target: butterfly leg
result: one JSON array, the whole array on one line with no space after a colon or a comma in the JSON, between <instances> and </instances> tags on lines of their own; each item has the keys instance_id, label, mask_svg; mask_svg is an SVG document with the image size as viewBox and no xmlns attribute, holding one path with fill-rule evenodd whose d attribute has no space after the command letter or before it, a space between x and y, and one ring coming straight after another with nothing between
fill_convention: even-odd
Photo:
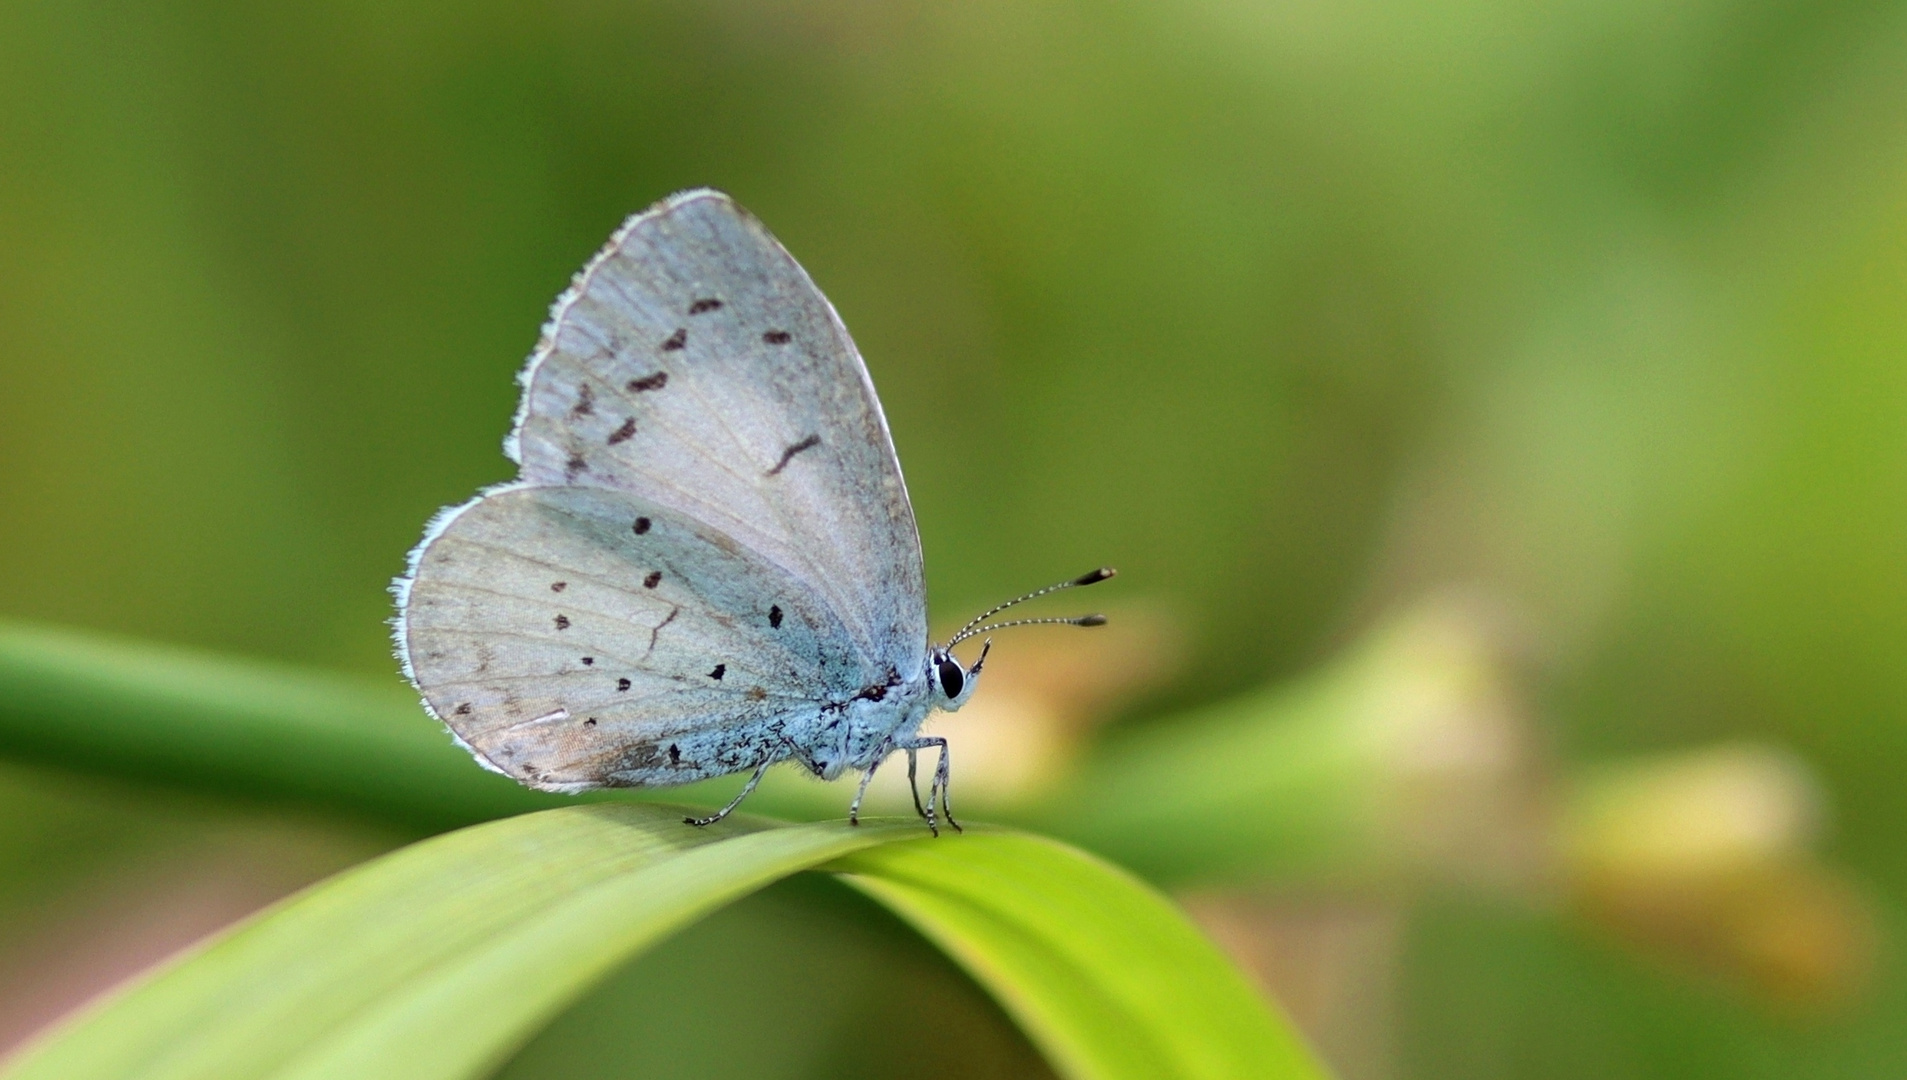
<instances>
[{"instance_id":1,"label":"butterfly leg","mask_svg":"<svg viewBox=\"0 0 1907 1080\"><path fill-rule=\"evenodd\" d=\"M850 825L858 826L858 813L866 792L882 759L877 757L875 761L865 770L858 787L856 795L850 805L849 816Z\"/></svg>"},{"instance_id":2,"label":"butterfly leg","mask_svg":"<svg viewBox=\"0 0 1907 1080\"><path fill-rule=\"evenodd\" d=\"M742 789L728 804L715 814L700 818L685 817L683 822L695 826L706 826L721 820L730 814L756 787L760 783L768 768L776 760L771 757L764 757L752 776Z\"/></svg>"},{"instance_id":3,"label":"butterfly leg","mask_svg":"<svg viewBox=\"0 0 1907 1080\"><path fill-rule=\"evenodd\" d=\"M953 827L956 832L964 832L963 828L953 815L951 808L950 775L950 754L948 745L945 739L938 738L933 740L939 744L940 755L936 770L935 780L940 792L942 813L947 823ZM930 807L932 797L930 791Z\"/></svg>"},{"instance_id":4,"label":"butterfly leg","mask_svg":"<svg viewBox=\"0 0 1907 1080\"><path fill-rule=\"evenodd\" d=\"M908 770L908 778L910 789L917 814L923 818L927 818L927 812L923 807L919 794L916 777L917 765L917 749L909 746L906 750L909 763Z\"/></svg>"},{"instance_id":5,"label":"butterfly leg","mask_svg":"<svg viewBox=\"0 0 1907 1080\"><path fill-rule=\"evenodd\" d=\"M900 748L913 752L921 749L936 748L940 755L933 779L930 784L928 800L922 814L934 835L938 836L936 809L937 805L949 824L957 831L965 831L952 816L950 804L950 763L947 740L940 737L916 736L908 743L900 744Z\"/></svg>"}]
</instances>

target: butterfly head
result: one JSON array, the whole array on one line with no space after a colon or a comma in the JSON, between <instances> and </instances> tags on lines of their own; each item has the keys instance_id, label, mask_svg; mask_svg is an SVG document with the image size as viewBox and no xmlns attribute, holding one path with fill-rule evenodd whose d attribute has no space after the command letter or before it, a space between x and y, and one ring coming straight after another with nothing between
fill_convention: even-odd
<instances>
[{"instance_id":1,"label":"butterfly head","mask_svg":"<svg viewBox=\"0 0 1907 1080\"><path fill-rule=\"evenodd\" d=\"M970 698L976 686L991 644L989 639L983 646L980 656L970 668L964 668L948 647L934 648L930 662L936 696L936 707L946 711L956 711Z\"/></svg>"}]
</instances>

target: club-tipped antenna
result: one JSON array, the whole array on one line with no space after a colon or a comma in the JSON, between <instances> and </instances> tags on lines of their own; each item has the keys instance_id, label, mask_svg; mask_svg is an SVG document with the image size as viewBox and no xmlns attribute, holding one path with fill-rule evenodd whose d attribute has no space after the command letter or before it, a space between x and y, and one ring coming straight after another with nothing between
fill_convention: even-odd
<instances>
[{"instance_id":1,"label":"club-tipped antenna","mask_svg":"<svg viewBox=\"0 0 1907 1080\"><path fill-rule=\"evenodd\" d=\"M964 632L948 642L946 648L951 648L966 639L1005 628L1035 625L1055 625L1062 624L1083 627L1093 627L1105 625L1108 620L1103 614L1091 614L1077 617L1054 617L1019 619L983 625Z\"/></svg>"},{"instance_id":2,"label":"club-tipped antenna","mask_svg":"<svg viewBox=\"0 0 1907 1080\"><path fill-rule=\"evenodd\" d=\"M987 620L1016 605L1059 591L1096 584L1114 576L1116 571L1109 567L1102 567L1079 577L1048 586L1004 602L982 613L960 629L944 646L950 648L975 635L1013 626L1062 623L1079 626L1101 626L1107 621L1103 615L1010 620L1006 622L989 624Z\"/></svg>"}]
</instances>

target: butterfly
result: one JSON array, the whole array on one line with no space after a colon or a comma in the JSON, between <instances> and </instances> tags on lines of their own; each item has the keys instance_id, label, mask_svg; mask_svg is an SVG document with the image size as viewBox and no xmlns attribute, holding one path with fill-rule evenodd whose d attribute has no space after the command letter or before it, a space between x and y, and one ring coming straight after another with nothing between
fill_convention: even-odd
<instances>
[{"instance_id":1,"label":"butterfly","mask_svg":"<svg viewBox=\"0 0 1907 1080\"><path fill-rule=\"evenodd\" d=\"M958 710L975 692L991 640L969 668L952 654L960 641L1004 627L1037 623L1104 624L1102 615L988 622L1013 604L1113 576L1104 568L994 607L939 646L929 639L919 536L887 424L865 365L833 307L764 226L725 194L705 189L680 193L627 220L558 299L519 381L523 396L505 449L520 475L436 515L394 585L396 654L428 710L481 765L537 789L567 793L598 787L674 785L752 769L744 789L718 813L685 821L705 826L734 810L776 762L793 761L823 780L862 771L848 819L853 823L877 766L904 750L916 809L937 836L937 816L952 824L947 740L919 733L930 712ZM917 752L939 752L925 805L915 782Z\"/></svg>"}]
</instances>

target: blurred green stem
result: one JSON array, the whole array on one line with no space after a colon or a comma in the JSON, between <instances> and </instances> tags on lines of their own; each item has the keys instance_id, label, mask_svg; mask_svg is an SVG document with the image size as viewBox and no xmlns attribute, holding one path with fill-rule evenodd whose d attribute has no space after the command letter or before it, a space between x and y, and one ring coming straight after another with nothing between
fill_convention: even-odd
<instances>
[{"instance_id":1,"label":"blurred green stem","mask_svg":"<svg viewBox=\"0 0 1907 1080\"><path fill-rule=\"evenodd\" d=\"M406 688L261 661L214 655L178 647L125 641L41 625L0 621L0 755L62 769L276 801L313 802L428 832L569 802L523 788L509 780L476 767L423 712Z\"/></svg>"}]
</instances>

